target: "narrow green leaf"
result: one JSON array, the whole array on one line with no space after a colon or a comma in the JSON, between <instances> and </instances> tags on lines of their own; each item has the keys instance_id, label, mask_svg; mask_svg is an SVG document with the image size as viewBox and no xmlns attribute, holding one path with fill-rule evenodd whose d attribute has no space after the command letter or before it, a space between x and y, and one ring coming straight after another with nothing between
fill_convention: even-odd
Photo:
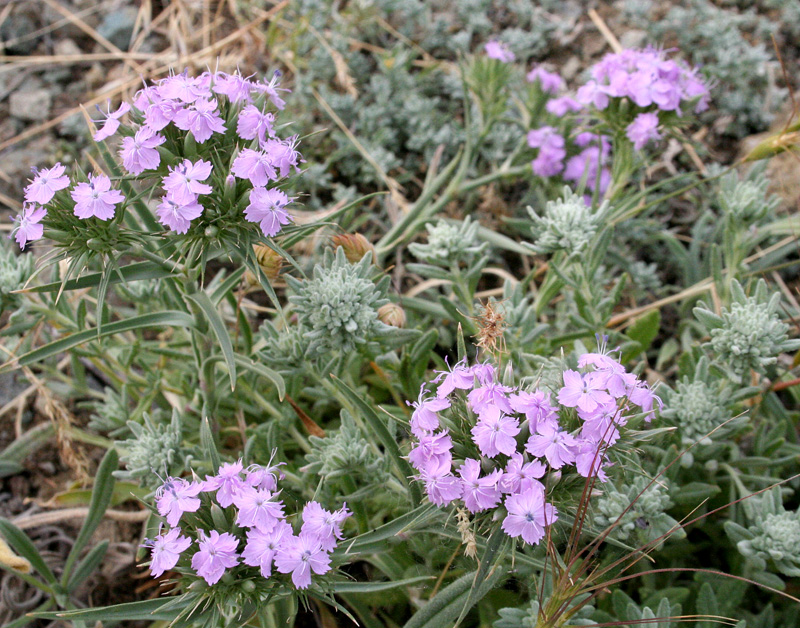
<instances>
[{"instance_id":1,"label":"narrow green leaf","mask_svg":"<svg viewBox=\"0 0 800 628\"><path fill-rule=\"evenodd\" d=\"M332 379L337 387L349 401L363 416L374 431L394 465L397 475L408 488L413 503L418 503L422 497L420 489L417 483L409 481L415 473L408 461L404 459L394 438L389 432L383 421L373 409L352 389L340 379L332 375Z\"/></svg>"},{"instance_id":2,"label":"narrow green leaf","mask_svg":"<svg viewBox=\"0 0 800 628\"><path fill-rule=\"evenodd\" d=\"M487 542L486 548L480 560L479 569L477 570L473 584L469 591L463 607L455 623L456 627L460 625L467 613L478 600L475 596L479 595L488 580L497 566L499 561L504 553L501 548L507 547L506 542L509 538L498 523Z\"/></svg>"},{"instance_id":3,"label":"narrow green leaf","mask_svg":"<svg viewBox=\"0 0 800 628\"><path fill-rule=\"evenodd\" d=\"M412 529L416 526L423 526L440 516L441 512L434 504L426 503L403 515L371 531L356 537L349 542L341 544L335 553L341 553L345 555L364 553L371 553L371 548L378 544L384 544L388 540L395 537L406 530Z\"/></svg>"},{"instance_id":4,"label":"narrow green leaf","mask_svg":"<svg viewBox=\"0 0 800 628\"><path fill-rule=\"evenodd\" d=\"M144 328L168 326L185 328L194 326L194 319L185 313L177 311L167 311L155 313L144 314L105 325L101 335L106 336ZM97 339L97 333L95 329L90 329L81 332L77 332L38 348L21 356L15 360L8 362L0 367L0 373L5 372L40 361L66 351L86 342Z\"/></svg>"},{"instance_id":5,"label":"narrow green leaf","mask_svg":"<svg viewBox=\"0 0 800 628\"><path fill-rule=\"evenodd\" d=\"M221 461L215 442L208 417L204 417L201 421L200 428L200 438L201 446L206 457L212 466L212 473L217 474Z\"/></svg>"},{"instance_id":6,"label":"narrow green leaf","mask_svg":"<svg viewBox=\"0 0 800 628\"><path fill-rule=\"evenodd\" d=\"M25 533L8 520L0 517L0 531L10 547L20 556L28 560L35 571L40 574L48 584L53 585L58 583L53 573L38 551L33 543Z\"/></svg>"},{"instance_id":7,"label":"narrow green leaf","mask_svg":"<svg viewBox=\"0 0 800 628\"><path fill-rule=\"evenodd\" d=\"M384 591L432 580L434 576L422 576L398 580L392 580L380 582L340 582L332 584L332 592L336 594L366 594Z\"/></svg>"},{"instance_id":8,"label":"narrow green leaf","mask_svg":"<svg viewBox=\"0 0 800 628\"><path fill-rule=\"evenodd\" d=\"M261 364L257 363L250 359L236 354L234 357L236 364L261 376L271 381L275 384L280 399L283 400L285 393L285 382L282 376L277 372L272 369Z\"/></svg>"},{"instance_id":9,"label":"narrow green leaf","mask_svg":"<svg viewBox=\"0 0 800 628\"><path fill-rule=\"evenodd\" d=\"M108 280L109 284L146 280L155 280L175 275L166 267L152 262L146 261L133 263L123 267ZM94 287L99 285L105 273L92 273L63 283L59 281L20 290L19 292L31 292L35 293L48 292L58 292L63 285L65 291Z\"/></svg>"},{"instance_id":10,"label":"narrow green leaf","mask_svg":"<svg viewBox=\"0 0 800 628\"><path fill-rule=\"evenodd\" d=\"M67 593L70 594L88 578L100 564L106 554L109 544L108 540L103 540L91 550L77 566L74 573L67 586Z\"/></svg>"},{"instance_id":11,"label":"narrow green leaf","mask_svg":"<svg viewBox=\"0 0 800 628\"><path fill-rule=\"evenodd\" d=\"M175 598L167 597L115 605L106 607L50 612L36 612L29 614L33 617L48 620L57 620L61 619L91 622L101 621L106 622L139 621L145 620L154 621L169 621L175 617L183 606L167 610L163 608Z\"/></svg>"},{"instance_id":12,"label":"narrow green leaf","mask_svg":"<svg viewBox=\"0 0 800 628\"><path fill-rule=\"evenodd\" d=\"M222 299L240 283L242 277L247 269L245 266L241 266L232 272L230 276L224 280L220 282L220 284L213 289L209 296L212 303L217 306Z\"/></svg>"},{"instance_id":13,"label":"narrow green leaf","mask_svg":"<svg viewBox=\"0 0 800 628\"><path fill-rule=\"evenodd\" d=\"M91 504L87 515L65 563L61 585L66 587L72 575L73 567L89 539L101 521L111 501L115 481L112 474L118 468L119 460L116 450L110 449L106 453L97 470L93 491Z\"/></svg>"},{"instance_id":14,"label":"narrow green leaf","mask_svg":"<svg viewBox=\"0 0 800 628\"><path fill-rule=\"evenodd\" d=\"M186 296L198 305L209 322L219 342L229 373L231 390L235 389L236 375L236 363L231 339L226 326L215 306L207 294L201 291Z\"/></svg>"}]
</instances>

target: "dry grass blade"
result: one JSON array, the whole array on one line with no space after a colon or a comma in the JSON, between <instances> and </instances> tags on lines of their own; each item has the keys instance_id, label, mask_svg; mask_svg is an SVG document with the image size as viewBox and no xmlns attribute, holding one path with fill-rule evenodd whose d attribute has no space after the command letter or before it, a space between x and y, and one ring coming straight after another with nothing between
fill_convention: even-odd
<instances>
[{"instance_id":1,"label":"dry grass blade","mask_svg":"<svg viewBox=\"0 0 800 628\"><path fill-rule=\"evenodd\" d=\"M356 88L355 80L350 73L349 67L341 53L332 47L325 37L315 28L309 22L308 26L309 32L311 32L331 57L335 68L335 78L338 83L348 94L354 98L358 98L358 92Z\"/></svg>"}]
</instances>

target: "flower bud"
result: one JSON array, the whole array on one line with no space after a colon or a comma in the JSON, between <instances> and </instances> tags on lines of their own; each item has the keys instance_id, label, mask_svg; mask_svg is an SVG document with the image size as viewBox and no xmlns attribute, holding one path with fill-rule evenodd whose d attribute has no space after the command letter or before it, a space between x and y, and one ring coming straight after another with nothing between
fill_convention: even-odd
<instances>
[{"instance_id":1,"label":"flower bud","mask_svg":"<svg viewBox=\"0 0 800 628\"><path fill-rule=\"evenodd\" d=\"M282 257L270 247L256 243L253 248L258 265L269 281L275 281L279 276L284 261ZM259 281L250 273L248 273L253 280L256 286Z\"/></svg>"},{"instance_id":2,"label":"flower bud","mask_svg":"<svg viewBox=\"0 0 800 628\"><path fill-rule=\"evenodd\" d=\"M398 304L390 302L378 308L377 313L380 321L388 325L399 328L404 328L406 324L406 315L404 309Z\"/></svg>"},{"instance_id":3,"label":"flower bud","mask_svg":"<svg viewBox=\"0 0 800 628\"><path fill-rule=\"evenodd\" d=\"M256 587L255 583L251 580L245 580L240 584L242 591L248 593L252 593Z\"/></svg>"},{"instance_id":4,"label":"flower bud","mask_svg":"<svg viewBox=\"0 0 800 628\"><path fill-rule=\"evenodd\" d=\"M332 237L332 242L335 247L341 247L344 251L347 260L351 263L357 263L369 252L371 251L373 262L376 258L374 246L361 234L357 233L353 234L339 234Z\"/></svg>"},{"instance_id":5,"label":"flower bud","mask_svg":"<svg viewBox=\"0 0 800 628\"><path fill-rule=\"evenodd\" d=\"M212 504L210 511L212 518L213 522L217 530L226 530L230 527L230 523L229 523L225 514L221 507L216 504Z\"/></svg>"},{"instance_id":6,"label":"flower bud","mask_svg":"<svg viewBox=\"0 0 800 628\"><path fill-rule=\"evenodd\" d=\"M204 234L207 238L213 238L217 236L219 232L219 228L213 225L210 225L205 229Z\"/></svg>"}]
</instances>

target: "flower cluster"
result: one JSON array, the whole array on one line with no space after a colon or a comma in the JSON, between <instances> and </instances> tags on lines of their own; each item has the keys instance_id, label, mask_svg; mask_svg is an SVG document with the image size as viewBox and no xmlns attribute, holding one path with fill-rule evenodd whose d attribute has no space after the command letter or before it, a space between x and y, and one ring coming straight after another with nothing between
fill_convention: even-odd
<instances>
[{"instance_id":1,"label":"flower cluster","mask_svg":"<svg viewBox=\"0 0 800 628\"><path fill-rule=\"evenodd\" d=\"M431 383L439 384L430 393L424 385L414 408L410 426L416 442L408 457L425 485L429 501L442 507L460 499L470 513L499 509L502 503L506 512L501 528L511 537L521 537L526 543L536 544L543 538L546 528L558 519L557 509L547 502L542 478L550 471L566 472L571 466L581 477L607 480L604 468L609 465L607 451L620 437L619 428L626 424L636 406L649 422L659 401L654 392L607 353L589 353L579 356L578 369L563 371L563 384L554 396L546 389L530 391L501 384L496 368L487 362L469 367L463 361L449 371L443 372Z\"/></svg>"},{"instance_id":2,"label":"flower cluster","mask_svg":"<svg viewBox=\"0 0 800 628\"><path fill-rule=\"evenodd\" d=\"M286 208L293 199L273 186L298 170L302 159L296 148L297 138L280 139L274 127L275 115L266 110L268 101L279 110L284 106L278 85L278 72L270 82L254 81L237 73L209 72L193 77L184 72L160 80L139 90L130 104L123 102L115 112L108 111L100 128L92 137L98 142L104 142L119 132L122 136L118 154L124 170L131 176L160 186L163 192L155 212L158 221L174 232L185 235L193 222L211 205L221 205L226 187L235 190L237 178L248 183L240 191L241 198L228 199L227 205L235 208L244 207L244 219L259 225L265 237L273 237L292 220ZM115 217L125 197L105 174L90 175L74 185L68 196L54 199L59 191L70 187L71 183L63 165L58 162L53 168L38 171L25 191L25 204L13 234L20 246L42 237L48 211L66 209L83 221L95 217L106 222ZM213 139L229 153L218 161L213 156L221 151L201 146ZM131 117L129 126L121 123L125 116Z\"/></svg>"},{"instance_id":3,"label":"flower cluster","mask_svg":"<svg viewBox=\"0 0 800 628\"><path fill-rule=\"evenodd\" d=\"M216 475L193 481L169 476L156 493L157 511L171 528L145 543L151 550L150 571L155 578L174 568L182 560L191 567L191 571L211 585L218 583L227 570L257 568L264 579L273 577L273 569L282 574L291 574L292 582L297 589L306 589L311 583L312 572L321 576L330 570L330 555L342 537L341 527L350 514L345 506L334 512L327 511L316 501L307 502L302 511L302 525L297 535L287 519L284 503L279 499L278 480L284 478L279 465L252 465L245 469L240 461L221 465ZM214 517L214 509L232 509L233 519L228 531L213 529L223 517Z\"/></svg>"}]
</instances>

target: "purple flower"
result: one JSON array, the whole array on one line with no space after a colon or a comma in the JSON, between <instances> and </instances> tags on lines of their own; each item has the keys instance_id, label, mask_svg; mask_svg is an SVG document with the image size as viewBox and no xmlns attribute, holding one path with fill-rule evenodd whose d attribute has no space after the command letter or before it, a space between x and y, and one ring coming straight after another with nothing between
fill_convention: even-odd
<instances>
[{"instance_id":1,"label":"purple flower","mask_svg":"<svg viewBox=\"0 0 800 628\"><path fill-rule=\"evenodd\" d=\"M13 237L20 247L20 249L24 249L27 242L37 240L42 237L44 226L40 224L42 219L48 214L46 209L34 203L24 203L21 213L13 219L16 224L10 233L9 238Z\"/></svg>"},{"instance_id":2,"label":"purple flower","mask_svg":"<svg viewBox=\"0 0 800 628\"><path fill-rule=\"evenodd\" d=\"M119 154L127 171L132 174L137 175L147 170L156 169L160 163L160 154L156 148L167 140L162 135L154 133L150 128L144 126L139 129L133 137L128 136L123 139Z\"/></svg>"},{"instance_id":3,"label":"purple flower","mask_svg":"<svg viewBox=\"0 0 800 628\"><path fill-rule=\"evenodd\" d=\"M522 453L514 452L511 456L499 484L501 490L505 493L517 493L526 491L533 487L544 489L543 485L537 480L545 475L546 467L540 460L535 460L531 462L525 463Z\"/></svg>"},{"instance_id":4,"label":"purple flower","mask_svg":"<svg viewBox=\"0 0 800 628\"><path fill-rule=\"evenodd\" d=\"M78 183L72 191L71 196L76 203L73 212L79 219L86 219L94 216L102 220L110 220L114 215L116 205L125 200L121 192L111 189L111 182L108 176L102 175L95 176L88 174L88 182Z\"/></svg>"},{"instance_id":5,"label":"purple flower","mask_svg":"<svg viewBox=\"0 0 800 628\"><path fill-rule=\"evenodd\" d=\"M275 106L277 109L282 110L285 106L285 102L278 94L279 91L290 91L286 89L278 87L281 74L277 69L274 73L272 78L269 83L258 82L253 85L254 89L267 95L270 100Z\"/></svg>"},{"instance_id":6,"label":"purple flower","mask_svg":"<svg viewBox=\"0 0 800 628\"><path fill-rule=\"evenodd\" d=\"M531 83L538 82L542 91L546 93L555 94L564 87L564 82L560 75L549 72L542 67L538 66L530 71L526 76L526 80Z\"/></svg>"},{"instance_id":7,"label":"purple flower","mask_svg":"<svg viewBox=\"0 0 800 628\"><path fill-rule=\"evenodd\" d=\"M151 547L151 558L150 569L152 577L157 578L167 571L173 568L177 563L181 553L187 549L191 544L191 540L187 537L180 535L181 531L177 528L173 528L167 534L163 535L159 534L152 541L146 540L142 547Z\"/></svg>"},{"instance_id":8,"label":"purple flower","mask_svg":"<svg viewBox=\"0 0 800 628\"><path fill-rule=\"evenodd\" d=\"M267 139L261 146L269 156L270 161L275 169L276 167L281 178L291 175L292 169L299 171L299 162L302 161L300 154L296 149L298 139L297 135L285 140L273 139Z\"/></svg>"},{"instance_id":9,"label":"purple flower","mask_svg":"<svg viewBox=\"0 0 800 628\"><path fill-rule=\"evenodd\" d=\"M36 175L32 181L25 189L25 201L46 205L52 199L57 191L67 188L70 183L69 177L64 174L66 168L58 161L52 168L34 171Z\"/></svg>"},{"instance_id":10,"label":"purple flower","mask_svg":"<svg viewBox=\"0 0 800 628\"><path fill-rule=\"evenodd\" d=\"M200 216L205 208L197 202L196 197L190 202L182 204L174 201L169 194L162 198L162 202L157 206L156 213L160 223L168 227L173 231L180 234L185 234L188 230L191 220Z\"/></svg>"},{"instance_id":11,"label":"purple flower","mask_svg":"<svg viewBox=\"0 0 800 628\"><path fill-rule=\"evenodd\" d=\"M191 565L198 575L206 580L207 584L212 585L219 581L226 569L236 566L240 560L237 553L238 545L238 539L230 533L220 533L212 529L207 537L203 530L198 530L199 545L200 549L192 558Z\"/></svg>"},{"instance_id":12,"label":"purple flower","mask_svg":"<svg viewBox=\"0 0 800 628\"><path fill-rule=\"evenodd\" d=\"M178 113L184 109L181 103L170 100L158 100L157 102L153 102L145 107L144 111L145 117L145 126L154 132L157 132L163 129L173 121Z\"/></svg>"},{"instance_id":13,"label":"purple flower","mask_svg":"<svg viewBox=\"0 0 800 628\"><path fill-rule=\"evenodd\" d=\"M284 225L290 224L293 220L284 207L294 199L288 197L283 191L276 189L269 189L262 187L255 187L250 191L249 203L245 211L245 219L251 222L258 222L262 231L266 237L273 237L279 233Z\"/></svg>"},{"instance_id":14,"label":"purple flower","mask_svg":"<svg viewBox=\"0 0 800 628\"><path fill-rule=\"evenodd\" d=\"M187 70L182 73L165 78L158 82L158 94L164 98L174 100L179 100L185 103L192 103L200 98L204 98L210 95L210 75L205 73L197 77L190 77Z\"/></svg>"},{"instance_id":15,"label":"purple flower","mask_svg":"<svg viewBox=\"0 0 800 628\"><path fill-rule=\"evenodd\" d=\"M284 517L282 501L272 501L276 495L265 489L258 489L244 483L236 489L232 496L232 500L238 510L236 524L242 527L257 528L265 532L271 531L278 521Z\"/></svg>"},{"instance_id":16,"label":"purple flower","mask_svg":"<svg viewBox=\"0 0 800 628\"><path fill-rule=\"evenodd\" d=\"M540 433L531 435L525 447L526 452L538 457L545 457L552 468L559 469L566 464L573 464L575 459L577 440L566 432L546 425L541 427Z\"/></svg>"},{"instance_id":17,"label":"purple flower","mask_svg":"<svg viewBox=\"0 0 800 628\"><path fill-rule=\"evenodd\" d=\"M556 427L558 424L558 419L556 409L552 406L549 393L541 390L537 390L532 393L522 391L510 397L509 401L513 410L518 413L524 413L528 421L528 425L530 432L536 432L539 426L546 424Z\"/></svg>"},{"instance_id":18,"label":"purple flower","mask_svg":"<svg viewBox=\"0 0 800 628\"><path fill-rule=\"evenodd\" d=\"M478 460L468 458L458 470L458 472L462 479L463 489L463 498L465 506L470 512L474 513L497 506L501 498L501 493L497 486L502 474L501 470L495 470L485 477L480 477L481 466Z\"/></svg>"},{"instance_id":19,"label":"purple flower","mask_svg":"<svg viewBox=\"0 0 800 628\"><path fill-rule=\"evenodd\" d=\"M644 420L649 423L654 417L654 404L658 403L659 409L663 409L663 404L660 398L654 394L651 388L642 383L639 383L630 391L629 398L631 402L639 407L645 413Z\"/></svg>"},{"instance_id":20,"label":"purple flower","mask_svg":"<svg viewBox=\"0 0 800 628\"><path fill-rule=\"evenodd\" d=\"M503 414L496 406L487 406L480 415L478 423L471 430L473 440L483 456L494 457L501 453L510 456L516 449L516 435L520 433L519 423L516 418Z\"/></svg>"},{"instance_id":21,"label":"purple flower","mask_svg":"<svg viewBox=\"0 0 800 628\"><path fill-rule=\"evenodd\" d=\"M248 467L246 471L246 483L253 487L273 491L277 489L277 481L284 478L284 475L280 468L284 463L279 463L273 466L271 459L267 467L254 464Z\"/></svg>"},{"instance_id":22,"label":"purple flower","mask_svg":"<svg viewBox=\"0 0 800 628\"><path fill-rule=\"evenodd\" d=\"M626 136L633 142L635 150L640 150L651 141L660 139L661 135L658 130L659 121L657 113L640 113L626 129Z\"/></svg>"},{"instance_id":23,"label":"purple flower","mask_svg":"<svg viewBox=\"0 0 800 628\"><path fill-rule=\"evenodd\" d=\"M502 524L502 529L512 538L521 537L527 544L537 544L544 536L546 527L553 524L557 519L557 510L552 505L545 502L544 491L535 486L518 494L510 495L506 500L505 504L508 514Z\"/></svg>"},{"instance_id":24,"label":"purple flower","mask_svg":"<svg viewBox=\"0 0 800 628\"><path fill-rule=\"evenodd\" d=\"M237 126L237 133L241 139L253 139L258 138L260 145L264 143L268 134L272 138L274 135L273 125L274 117L272 113L263 113L253 105L247 105L239 114Z\"/></svg>"},{"instance_id":25,"label":"purple flower","mask_svg":"<svg viewBox=\"0 0 800 628\"><path fill-rule=\"evenodd\" d=\"M256 528L248 529L247 534L247 543L242 554L244 564L259 567L263 577L268 579L271 575L273 561L284 540L292 537L292 527L284 521L280 519L269 532L264 532Z\"/></svg>"},{"instance_id":26,"label":"purple flower","mask_svg":"<svg viewBox=\"0 0 800 628\"><path fill-rule=\"evenodd\" d=\"M589 440L581 440L578 445L575 464L578 472L582 477L590 478L596 475L601 482L607 481L608 477L603 468L607 464L605 460L605 452L606 446L595 441Z\"/></svg>"},{"instance_id":27,"label":"purple flower","mask_svg":"<svg viewBox=\"0 0 800 628\"><path fill-rule=\"evenodd\" d=\"M332 512L323 509L317 501L312 501L307 503L303 510L302 519L301 536L305 534L317 539L324 551L332 551L336 548L338 540L342 538L341 528L345 520L353 514L347 510L345 503L340 510Z\"/></svg>"},{"instance_id":28,"label":"purple flower","mask_svg":"<svg viewBox=\"0 0 800 628\"><path fill-rule=\"evenodd\" d=\"M529 131L527 137L528 145L532 148L539 148L539 154L532 162L532 170L537 176L548 177L557 175L564 167L563 160L566 154L564 137L551 126L545 126L540 128Z\"/></svg>"},{"instance_id":29,"label":"purple flower","mask_svg":"<svg viewBox=\"0 0 800 628\"><path fill-rule=\"evenodd\" d=\"M558 117L562 117L570 112L576 112L582 109L582 105L574 99L568 96L563 96L561 97L552 99L548 101L545 107L548 112Z\"/></svg>"},{"instance_id":30,"label":"purple flower","mask_svg":"<svg viewBox=\"0 0 800 628\"><path fill-rule=\"evenodd\" d=\"M188 512L196 512L202 503L197 496L203 489L203 485L195 482L189 482L183 479L169 477L156 493L156 503L159 514L165 517L169 525L173 527L177 525L183 513Z\"/></svg>"},{"instance_id":31,"label":"purple flower","mask_svg":"<svg viewBox=\"0 0 800 628\"><path fill-rule=\"evenodd\" d=\"M558 392L558 402L567 407L577 407L585 412L591 413L601 404L614 400L605 390L605 378L602 373L596 372L583 375L573 370L566 370L563 375L565 385Z\"/></svg>"},{"instance_id":32,"label":"purple flower","mask_svg":"<svg viewBox=\"0 0 800 628\"><path fill-rule=\"evenodd\" d=\"M506 394L514 389L497 383L489 382L484 385L471 391L468 395L468 405L475 413L480 413L489 406L495 406L501 411L507 413L511 413L512 409Z\"/></svg>"},{"instance_id":33,"label":"purple flower","mask_svg":"<svg viewBox=\"0 0 800 628\"><path fill-rule=\"evenodd\" d=\"M311 584L311 572L321 575L327 573L330 569L330 559L328 555L323 549L319 540L316 536L301 532L298 537L291 536L285 538L285 542L279 548L275 558L275 566L280 573L292 573L292 581L297 589L306 589Z\"/></svg>"},{"instance_id":34,"label":"purple flower","mask_svg":"<svg viewBox=\"0 0 800 628\"><path fill-rule=\"evenodd\" d=\"M271 181L277 181L279 177L273 164L273 160L271 154L265 151L258 151L251 149L243 149L234 160L230 171L237 177L243 179L249 179L254 186L265 186Z\"/></svg>"},{"instance_id":35,"label":"purple flower","mask_svg":"<svg viewBox=\"0 0 800 628\"><path fill-rule=\"evenodd\" d=\"M593 80L590 80L587 84L579 88L576 94L576 100L584 106L594 106L599 110L603 110L607 108L609 104L609 97L606 89Z\"/></svg>"},{"instance_id":36,"label":"purple flower","mask_svg":"<svg viewBox=\"0 0 800 628\"><path fill-rule=\"evenodd\" d=\"M491 40L485 44L484 49L487 56L492 59L495 59L504 63L509 63L515 61L516 58L514 54L507 46L500 42L495 40Z\"/></svg>"},{"instance_id":37,"label":"purple flower","mask_svg":"<svg viewBox=\"0 0 800 628\"><path fill-rule=\"evenodd\" d=\"M93 136L94 141L99 142L104 140L113 135L118 129L120 124L119 119L131 109L130 104L123 101L115 112L110 112L110 100L108 101L107 116L103 125Z\"/></svg>"},{"instance_id":38,"label":"purple flower","mask_svg":"<svg viewBox=\"0 0 800 628\"><path fill-rule=\"evenodd\" d=\"M445 461L449 465L452 458L451 453L452 441L446 429L438 433L428 434L421 437L416 447L411 450L408 457L410 462L414 468L423 473L432 466L438 466Z\"/></svg>"},{"instance_id":39,"label":"purple flower","mask_svg":"<svg viewBox=\"0 0 800 628\"><path fill-rule=\"evenodd\" d=\"M456 389L466 390L472 388L475 381L475 377L472 372L466 365L464 361L457 363L450 371L435 371L439 375L432 381L435 382L442 380L437 389L437 397L443 398L447 396Z\"/></svg>"},{"instance_id":40,"label":"purple flower","mask_svg":"<svg viewBox=\"0 0 800 628\"><path fill-rule=\"evenodd\" d=\"M620 435L617 426L625 424L627 420L620 415L620 411L614 401L601 404L591 413L585 413L579 409L578 414L585 421L581 430L581 437L585 439L589 439L595 442L605 441L609 445L613 445L618 439Z\"/></svg>"},{"instance_id":41,"label":"purple flower","mask_svg":"<svg viewBox=\"0 0 800 628\"><path fill-rule=\"evenodd\" d=\"M223 463L220 467L217 475L208 477L203 484L203 491L208 492L217 491L216 496L218 502L224 509L234 503L234 497L235 493L245 486L240 475L243 469L242 460L231 463Z\"/></svg>"},{"instance_id":42,"label":"purple flower","mask_svg":"<svg viewBox=\"0 0 800 628\"><path fill-rule=\"evenodd\" d=\"M440 425L438 418L437 413L450 407L450 401L445 398L434 397L423 399L426 392L423 385L421 389L417 402L407 402L408 405L415 408L410 421L411 433L420 438L439 429Z\"/></svg>"},{"instance_id":43,"label":"purple flower","mask_svg":"<svg viewBox=\"0 0 800 628\"><path fill-rule=\"evenodd\" d=\"M461 497L463 490L463 485L461 480L452 475L451 470L451 461L438 458L432 458L429 466L421 470L421 474L420 478L425 482L426 492L430 502L440 507L445 506L451 502Z\"/></svg>"},{"instance_id":44,"label":"purple flower","mask_svg":"<svg viewBox=\"0 0 800 628\"><path fill-rule=\"evenodd\" d=\"M224 133L226 129L217 109L217 101L213 99L197 99L190 107L183 109L176 114L173 121L178 128L191 132L195 140L199 143L203 143L215 133Z\"/></svg>"},{"instance_id":45,"label":"purple flower","mask_svg":"<svg viewBox=\"0 0 800 628\"><path fill-rule=\"evenodd\" d=\"M181 204L188 204L196 201L199 194L209 194L212 190L211 185L200 183L211 175L212 167L210 162L200 160L195 163L186 158L181 164L169 168L169 174L163 179L163 186L174 202Z\"/></svg>"},{"instance_id":46,"label":"purple flower","mask_svg":"<svg viewBox=\"0 0 800 628\"><path fill-rule=\"evenodd\" d=\"M252 98L250 94L253 88L253 84L246 78L238 74L229 74L218 72L214 78L214 84L212 88L214 92L227 96L230 102L235 103L244 101L251 102Z\"/></svg>"}]
</instances>

